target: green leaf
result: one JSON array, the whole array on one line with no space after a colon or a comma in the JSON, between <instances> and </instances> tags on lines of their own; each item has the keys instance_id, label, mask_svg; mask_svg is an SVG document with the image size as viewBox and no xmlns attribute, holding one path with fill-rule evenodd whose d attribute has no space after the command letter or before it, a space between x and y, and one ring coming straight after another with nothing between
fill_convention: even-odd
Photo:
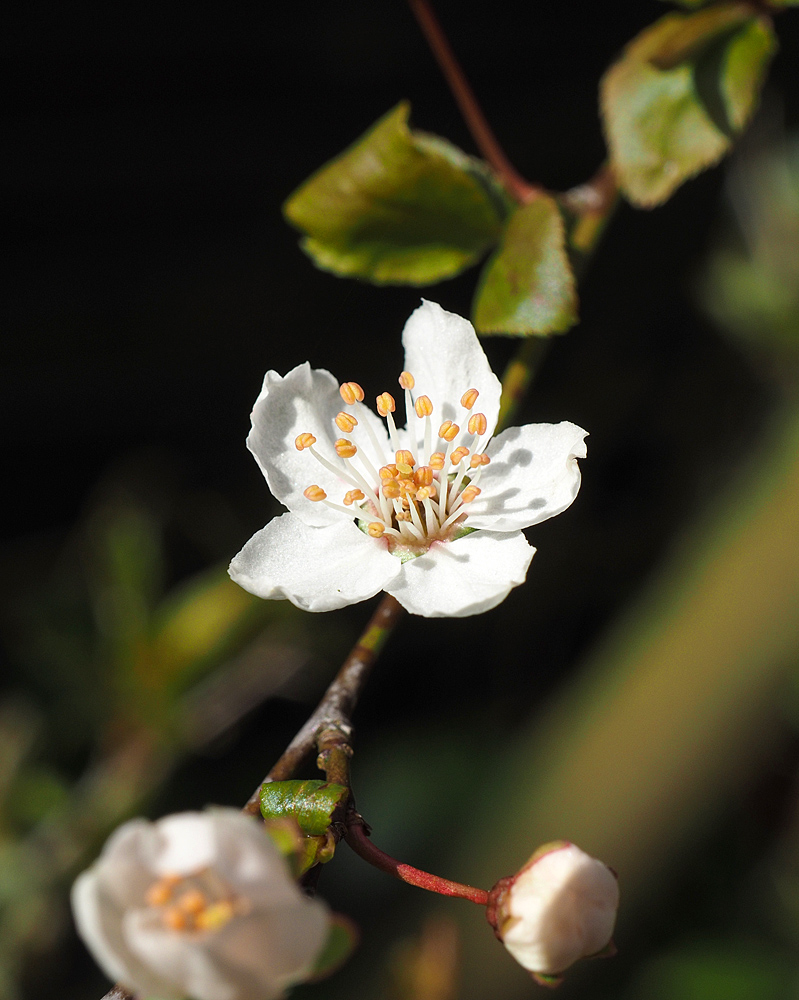
<instances>
[{"instance_id":1,"label":"green leaf","mask_svg":"<svg viewBox=\"0 0 799 1000\"><path fill-rule=\"evenodd\" d=\"M429 284L447 278L474 264L499 239L505 208L504 199L485 166L442 139L409 130L408 123L410 105L403 101L344 153L320 169L284 203L285 218L306 235L301 245L319 267L340 275L364 278L377 283Z\"/></svg>"},{"instance_id":2,"label":"green leaf","mask_svg":"<svg viewBox=\"0 0 799 1000\"><path fill-rule=\"evenodd\" d=\"M559 208L552 197L542 196L516 210L508 223L499 249L488 262L482 274L475 301L474 314L475 325L479 333L499 333L523 335L563 332L577 322L577 297L574 278L565 248L565 231Z\"/></svg>"},{"instance_id":3,"label":"green leaf","mask_svg":"<svg viewBox=\"0 0 799 1000\"><path fill-rule=\"evenodd\" d=\"M288 816L294 819L303 833L308 835L317 836L325 834L332 821L332 816L336 807L344 803L348 794L348 789L343 786L314 779L312 780L294 780L278 782L266 782L261 789L261 813L266 820L276 819Z\"/></svg>"},{"instance_id":4,"label":"green leaf","mask_svg":"<svg viewBox=\"0 0 799 1000\"><path fill-rule=\"evenodd\" d=\"M328 939L310 975L310 981L315 981L326 977L338 970L350 956L358 944L359 934L356 925L346 917L340 914L333 914L331 918Z\"/></svg>"},{"instance_id":5,"label":"green leaf","mask_svg":"<svg viewBox=\"0 0 799 1000\"><path fill-rule=\"evenodd\" d=\"M753 113L766 69L777 45L768 18L752 16L751 6L728 2L691 14L670 14L657 21L629 44L620 60L607 71L601 83L601 108L612 165L621 189L630 201L641 207L651 207L666 200L685 180L720 160Z\"/></svg>"}]
</instances>

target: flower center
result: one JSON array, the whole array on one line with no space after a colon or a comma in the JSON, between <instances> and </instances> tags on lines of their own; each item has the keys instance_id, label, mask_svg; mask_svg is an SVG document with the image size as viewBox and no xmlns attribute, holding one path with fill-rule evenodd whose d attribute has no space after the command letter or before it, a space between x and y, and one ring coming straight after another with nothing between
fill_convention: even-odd
<instances>
[{"instance_id":1,"label":"flower center","mask_svg":"<svg viewBox=\"0 0 799 1000\"><path fill-rule=\"evenodd\" d=\"M150 885L145 894L145 903L150 909L155 911L160 922L169 930L178 933L210 932L220 929L236 916L248 912L250 908L249 900L236 894L212 868L206 868L186 876L168 875L162 876Z\"/></svg>"},{"instance_id":2,"label":"flower center","mask_svg":"<svg viewBox=\"0 0 799 1000\"><path fill-rule=\"evenodd\" d=\"M310 485L303 493L309 501L323 503L353 519L372 537L385 539L390 550L398 555L421 555L433 541L450 539L467 530L468 505L480 494L479 481L482 469L490 461L484 450L489 440L486 415L471 412L480 393L474 387L465 391L459 402L465 412L460 424L445 419L434 433L434 404L427 395L413 396L415 380L410 372L403 372L398 379L405 396L406 430L398 432L393 415L397 407L393 396L385 391L376 398L378 414L385 419L392 453L386 455L366 420L359 421L356 415L365 395L359 383L347 382L340 387L341 400L352 409L340 411L335 418L337 429L350 436L335 440L336 459L321 454L314 446L317 440L309 431L296 436L295 445L299 451L307 450L316 460L350 486L339 505L318 485Z\"/></svg>"}]
</instances>

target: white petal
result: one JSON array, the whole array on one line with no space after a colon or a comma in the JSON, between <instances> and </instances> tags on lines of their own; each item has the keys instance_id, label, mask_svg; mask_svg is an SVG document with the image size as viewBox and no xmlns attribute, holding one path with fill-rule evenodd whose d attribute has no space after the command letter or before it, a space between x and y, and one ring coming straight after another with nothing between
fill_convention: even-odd
<instances>
[{"instance_id":1,"label":"white petal","mask_svg":"<svg viewBox=\"0 0 799 1000\"><path fill-rule=\"evenodd\" d=\"M151 868L159 875L181 875L190 874L215 863L218 851L214 830L207 814L199 812L186 812L170 815L159 821L150 828L153 840Z\"/></svg>"},{"instance_id":2,"label":"white petal","mask_svg":"<svg viewBox=\"0 0 799 1000\"><path fill-rule=\"evenodd\" d=\"M221 967L207 948L207 935L200 935L195 942L188 935L168 930L153 910L135 910L126 912L123 921L124 933L132 952L150 969L157 969L165 983L174 984L167 997L191 997L195 1000L237 1000L238 994L235 981L228 970ZM162 996L156 988L152 990L137 980L137 992ZM281 990L265 990L263 994L264 1000L270 1000L281 995Z\"/></svg>"},{"instance_id":3,"label":"white petal","mask_svg":"<svg viewBox=\"0 0 799 1000\"><path fill-rule=\"evenodd\" d=\"M402 565L399 559L389 554L384 540L370 538L340 514L336 523L325 527L311 527L292 514L286 514L272 520L266 527L254 535L231 562L229 573L234 581L256 596L273 599L286 598L302 609L310 611L328 611L367 599L386 587L400 572Z\"/></svg>"},{"instance_id":4,"label":"white petal","mask_svg":"<svg viewBox=\"0 0 799 1000\"><path fill-rule=\"evenodd\" d=\"M505 902L508 919L501 929L503 942L512 955L527 969L546 974L559 974L580 958L597 953L607 945L612 935L619 901L619 893L617 879L606 866L570 843L544 855L519 873L511 887Z\"/></svg>"},{"instance_id":5,"label":"white petal","mask_svg":"<svg viewBox=\"0 0 799 1000\"><path fill-rule=\"evenodd\" d=\"M97 871L103 864L102 859L97 864L79 876L73 886L71 899L74 917L79 933L97 962L108 977L144 994L162 997L166 1000L178 1000L184 992L172 982L153 973L130 948L123 931L123 913L104 889Z\"/></svg>"},{"instance_id":6,"label":"white petal","mask_svg":"<svg viewBox=\"0 0 799 1000\"><path fill-rule=\"evenodd\" d=\"M352 433L344 436L334 422L339 411L347 409L339 393L339 383L328 371L311 368L307 361L282 377L272 370L266 374L262 390L252 412L252 426L247 443L264 474L272 494L308 524L320 526L332 523L341 516L321 503L314 503L304 498L303 491L312 484L320 485L334 502L341 503L344 494L354 486L343 478L346 464L335 455L334 442L342 436L349 438L379 465L385 464L389 453L385 424L364 405L349 409L361 423L368 422L381 446L381 455L372 455L373 449L361 426ZM297 451L294 443L297 436L307 431L318 439L314 449L342 470L342 476L335 475L318 462L308 450ZM363 472L356 456L355 465Z\"/></svg>"},{"instance_id":7,"label":"white petal","mask_svg":"<svg viewBox=\"0 0 799 1000\"><path fill-rule=\"evenodd\" d=\"M470 322L432 302L423 299L423 304L415 310L405 325L402 338L405 349L405 367L415 378L414 397L428 395L434 406L433 422L438 426L446 418L462 425L468 414L460 404L461 397L469 388L476 388L480 394L472 412L484 412L487 422L487 433L492 433L498 417L501 385L492 370Z\"/></svg>"},{"instance_id":8,"label":"white petal","mask_svg":"<svg viewBox=\"0 0 799 1000\"><path fill-rule=\"evenodd\" d=\"M95 871L100 881L101 891L121 910L127 906L138 905L147 889L157 875L152 864L153 852L151 845L157 842L157 834L152 824L142 819L135 819L125 823L112 833L103 849L101 856L90 871Z\"/></svg>"},{"instance_id":9,"label":"white petal","mask_svg":"<svg viewBox=\"0 0 799 1000\"><path fill-rule=\"evenodd\" d=\"M312 969L326 941L329 930L329 912L322 902L302 897L295 886L293 902L262 911L257 911L245 917L232 921L209 941L209 950L221 967L231 970L228 975L238 983L237 1000L262 1000L267 983L277 996L283 988L304 978Z\"/></svg>"},{"instance_id":10,"label":"white petal","mask_svg":"<svg viewBox=\"0 0 799 1000\"><path fill-rule=\"evenodd\" d=\"M237 891L249 898L255 906L294 905L299 897L295 881L291 877L285 860L261 825L239 811L231 809L214 808L208 810L205 815L214 832L216 854L213 865L220 877Z\"/></svg>"},{"instance_id":11,"label":"white petal","mask_svg":"<svg viewBox=\"0 0 799 1000\"><path fill-rule=\"evenodd\" d=\"M588 432L569 422L555 424L532 424L510 428L497 436L486 450L492 462L483 468L480 484L481 494L469 507L467 526L503 532L519 530L547 519L565 510L575 500L580 484L580 472L577 460L586 456L584 439Z\"/></svg>"},{"instance_id":12,"label":"white petal","mask_svg":"<svg viewBox=\"0 0 799 1000\"><path fill-rule=\"evenodd\" d=\"M429 617L463 617L487 611L502 602L512 588L523 583L535 549L529 545L521 533L500 534L478 531L451 542L436 542L425 555L406 562L399 580L385 589L412 613Z\"/></svg>"}]
</instances>

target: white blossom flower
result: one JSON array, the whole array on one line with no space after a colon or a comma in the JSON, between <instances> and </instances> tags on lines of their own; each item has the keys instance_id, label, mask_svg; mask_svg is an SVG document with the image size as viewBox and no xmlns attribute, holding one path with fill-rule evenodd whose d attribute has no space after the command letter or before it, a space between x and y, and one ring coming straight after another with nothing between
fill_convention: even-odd
<instances>
[{"instance_id":1,"label":"white blossom flower","mask_svg":"<svg viewBox=\"0 0 799 1000\"><path fill-rule=\"evenodd\" d=\"M292 879L285 861L267 834L251 819L234 809L215 809L200 813L192 812L171 815L154 823L139 819L126 823L111 836L97 862L77 879L72 892L73 911L79 932L105 974L141 996L170 1000L189 996L195 1000L269 1000L283 996L284 988L307 977L326 942L329 926L329 914L323 903L305 897Z\"/></svg>"},{"instance_id":2,"label":"white blossom flower","mask_svg":"<svg viewBox=\"0 0 799 1000\"><path fill-rule=\"evenodd\" d=\"M500 883L494 913L489 913L499 938L514 958L537 979L549 985L556 984L562 972L580 958L615 953L611 942L619 900L618 882L614 873L604 864L568 842L561 841L543 845L515 877Z\"/></svg>"},{"instance_id":3,"label":"white blossom flower","mask_svg":"<svg viewBox=\"0 0 799 1000\"><path fill-rule=\"evenodd\" d=\"M230 576L244 588L262 598L286 598L307 611L326 611L364 600L384 589L412 613L431 617L472 615L493 608L523 581L534 551L520 530L562 512L575 498L581 479L576 459L585 455L584 431L572 423L532 424L506 430L492 439L498 417L501 389L469 321L426 301L410 316L403 333L406 370L399 376L407 422L405 428L396 428L394 396L385 391L376 398L379 417L363 403L364 391L355 381L340 385L330 373L302 364L283 377L269 370L254 409L248 443L273 493L289 510L253 536L231 563Z\"/></svg>"}]
</instances>

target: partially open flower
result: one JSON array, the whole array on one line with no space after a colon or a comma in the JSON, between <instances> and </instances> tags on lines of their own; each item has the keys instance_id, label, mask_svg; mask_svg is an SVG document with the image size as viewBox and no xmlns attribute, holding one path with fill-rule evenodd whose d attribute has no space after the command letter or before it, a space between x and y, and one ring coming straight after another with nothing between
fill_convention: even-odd
<instances>
[{"instance_id":1,"label":"partially open flower","mask_svg":"<svg viewBox=\"0 0 799 1000\"><path fill-rule=\"evenodd\" d=\"M111 836L97 862L79 877L73 888L72 903L78 930L97 961L109 977L142 996L170 1000L189 996L195 1000L271 1000L283 996L285 987L307 978L327 940L330 916L323 903L305 897L292 879L284 860L265 831L251 819L234 809L216 809L201 813L174 814L154 823L139 819L126 823Z\"/></svg>"},{"instance_id":2,"label":"partially open flower","mask_svg":"<svg viewBox=\"0 0 799 1000\"><path fill-rule=\"evenodd\" d=\"M492 891L487 914L496 934L514 958L543 985L558 985L561 973L580 958L609 955L615 952L612 937L619 900L618 882L614 872L604 864L568 842L560 841L544 845L514 877L502 880Z\"/></svg>"},{"instance_id":3,"label":"partially open flower","mask_svg":"<svg viewBox=\"0 0 799 1000\"><path fill-rule=\"evenodd\" d=\"M256 533L232 561L229 575L245 589L263 598L286 598L307 611L326 611L364 600L384 589L410 612L431 617L472 615L493 608L524 580L533 552L521 530L564 511L575 498L581 481L577 459L585 456L585 431L571 423L533 424L507 430L492 438L498 419L501 388L469 321L426 301L410 317L403 333L406 369L398 376L407 426L396 426L397 403L389 391L376 396L376 413L364 404L365 392L357 382L338 383L330 373L302 364L284 376L268 371L254 409L248 443L273 493L290 510Z\"/></svg>"}]
</instances>

